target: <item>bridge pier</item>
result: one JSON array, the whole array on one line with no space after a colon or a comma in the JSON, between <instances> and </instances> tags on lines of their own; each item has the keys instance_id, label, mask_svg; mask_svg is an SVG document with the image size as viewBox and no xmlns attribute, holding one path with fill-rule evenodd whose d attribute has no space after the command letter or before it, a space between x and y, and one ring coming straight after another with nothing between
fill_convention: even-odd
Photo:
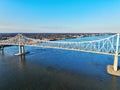
<instances>
[{"instance_id":1,"label":"bridge pier","mask_svg":"<svg viewBox=\"0 0 120 90\"><path fill-rule=\"evenodd\" d=\"M119 41L119 34L117 34L117 38L116 47L116 52L114 58L114 71L117 71L118 69L118 53Z\"/></svg>"},{"instance_id":2,"label":"bridge pier","mask_svg":"<svg viewBox=\"0 0 120 90\"><path fill-rule=\"evenodd\" d=\"M119 34L117 34L117 39L116 46L116 50L114 58L114 63L112 67L112 65L108 65L107 68L107 72L112 75L119 76L120 76L120 70L118 70L118 54L119 42Z\"/></svg>"},{"instance_id":3,"label":"bridge pier","mask_svg":"<svg viewBox=\"0 0 120 90\"><path fill-rule=\"evenodd\" d=\"M21 45L17 46L19 47L19 53L23 52L21 50Z\"/></svg>"},{"instance_id":4,"label":"bridge pier","mask_svg":"<svg viewBox=\"0 0 120 90\"><path fill-rule=\"evenodd\" d=\"M1 44L0 49L2 53L3 55L4 53L4 46L2 45Z\"/></svg>"},{"instance_id":5,"label":"bridge pier","mask_svg":"<svg viewBox=\"0 0 120 90\"><path fill-rule=\"evenodd\" d=\"M16 55L22 55L26 54L25 51L24 45L20 45L18 46L19 48L19 53L15 54Z\"/></svg>"},{"instance_id":6,"label":"bridge pier","mask_svg":"<svg viewBox=\"0 0 120 90\"><path fill-rule=\"evenodd\" d=\"M19 54L24 54L25 52L24 45L19 45Z\"/></svg>"},{"instance_id":7,"label":"bridge pier","mask_svg":"<svg viewBox=\"0 0 120 90\"><path fill-rule=\"evenodd\" d=\"M4 46L2 44L0 47L1 50L4 50Z\"/></svg>"}]
</instances>

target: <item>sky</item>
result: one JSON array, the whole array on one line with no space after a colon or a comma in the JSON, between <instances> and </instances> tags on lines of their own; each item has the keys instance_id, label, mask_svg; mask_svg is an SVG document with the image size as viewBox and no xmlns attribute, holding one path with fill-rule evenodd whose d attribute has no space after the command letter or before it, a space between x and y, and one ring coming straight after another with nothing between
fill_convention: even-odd
<instances>
[{"instance_id":1,"label":"sky","mask_svg":"<svg viewBox=\"0 0 120 90\"><path fill-rule=\"evenodd\" d=\"M8 32L12 33L12 32L16 33L20 32L35 33L88 33L97 32L95 33L102 32L112 32L116 33L120 32L120 0L0 0L0 33L4 33Z\"/></svg>"}]
</instances>

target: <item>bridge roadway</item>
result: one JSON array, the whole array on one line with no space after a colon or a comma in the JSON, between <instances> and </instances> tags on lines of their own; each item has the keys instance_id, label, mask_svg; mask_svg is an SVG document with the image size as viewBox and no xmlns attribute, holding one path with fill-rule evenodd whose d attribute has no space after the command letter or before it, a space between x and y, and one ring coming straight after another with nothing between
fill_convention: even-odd
<instances>
[{"instance_id":1,"label":"bridge roadway","mask_svg":"<svg viewBox=\"0 0 120 90\"><path fill-rule=\"evenodd\" d=\"M27 46L35 46L49 48L53 48L62 49L71 50L80 51L89 52L96 53L107 54L114 55L115 53L115 48L116 48L115 44L117 35L113 35L109 37L98 40L89 41L75 42L68 42L52 41L47 41L36 39L29 38L25 36L21 35L23 34L19 34L14 37L10 38L6 40L0 40L0 46L9 45L16 45L20 46L18 45L24 46L22 45ZM118 50L118 53L120 53L120 50Z\"/></svg>"}]
</instances>

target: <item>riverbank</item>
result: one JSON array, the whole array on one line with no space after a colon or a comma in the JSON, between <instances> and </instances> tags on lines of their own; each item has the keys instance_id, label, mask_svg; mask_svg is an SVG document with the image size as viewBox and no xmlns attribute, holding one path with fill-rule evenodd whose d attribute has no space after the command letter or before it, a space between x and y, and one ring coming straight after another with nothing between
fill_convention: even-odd
<instances>
[{"instance_id":1,"label":"riverbank","mask_svg":"<svg viewBox=\"0 0 120 90\"><path fill-rule=\"evenodd\" d=\"M97 36L99 36L107 34L114 34L112 33L20 33L30 38L38 39L42 40L53 41L58 40L71 39L81 37ZM0 36L0 40L5 40L10 38L13 37L19 33L1 33Z\"/></svg>"}]
</instances>

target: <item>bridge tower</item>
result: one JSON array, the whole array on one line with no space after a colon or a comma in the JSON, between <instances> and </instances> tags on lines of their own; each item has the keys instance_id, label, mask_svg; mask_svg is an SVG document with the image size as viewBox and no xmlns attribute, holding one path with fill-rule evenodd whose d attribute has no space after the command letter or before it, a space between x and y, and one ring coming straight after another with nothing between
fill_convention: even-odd
<instances>
[{"instance_id":1,"label":"bridge tower","mask_svg":"<svg viewBox=\"0 0 120 90\"><path fill-rule=\"evenodd\" d=\"M18 34L19 38L18 42L20 43L18 45L19 49L19 53L15 54L16 55L24 55L25 53L24 45L21 43L21 36L22 35Z\"/></svg>"},{"instance_id":2,"label":"bridge tower","mask_svg":"<svg viewBox=\"0 0 120 90\"><path fill-rule=\"evenodd\" d=\"M18 33L19 37L19 54L21 55L25 53L24 45L21 43L21 35L19 34Z\"/></svg>"},{"instance_id":3,"label":"bridge tower","mask_svg":"<svg viewBox=\"0 0 120 90\"><path fill-rule=\"evenodd\" d=\"M112 67L112 65L108 65L107 68L107 72L112 75L119 76L120 76L120 70L118 70L118 59L119 45L119 40L120 36L119 38L120 34L118 32L117 36L116 45L116 50L114 58L114 63Z\"/></svg>"},{"instance_id":4,"label":"bridge tower","mask_svg":"<svg viewBox=\"0 0 120 90\"><path fill-rule=\"evenodd\" d=\"M21 35L19 34L18 33L19 37L19 54L24 54L25 50L24 49L24 45L22 45L21 40Z\"/></svg>"}]
</instances>

